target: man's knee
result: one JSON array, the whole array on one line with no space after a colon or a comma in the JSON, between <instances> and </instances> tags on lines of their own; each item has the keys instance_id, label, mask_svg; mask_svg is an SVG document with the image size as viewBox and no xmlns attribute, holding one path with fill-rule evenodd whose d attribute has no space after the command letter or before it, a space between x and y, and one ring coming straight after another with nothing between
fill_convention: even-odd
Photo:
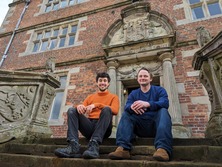
<instances>
[{"instance_id":1,"label":"man's knee","mask_svg":"<svg viewBox=\"0 0 222 167\"><path fill-rule=\"evenodd\" d=\"M72 107L70 107L67 112L68 117L69 116L77 113L77 109Z\"/></svg>"},{"instance_id":2,"label":"man's knee","mask_svg":"<svg viewBox=\"0 0 222 167\"><path fill-rule=\"evenodd\" d=\"M101 114L110 115L112 115L112 111L110 107L105 107L101 110Z\"/></svg>"},{"instance_id":3,"label":"man's knee","mask_svg":"<svg viewBox=\"0 0 222 167\"><path fill-rule=\"evenodd\" d=\"M165 108L161 108L158 112L159 114L165 116L169 116L170 117L168 110Z\"/></svg>"}]
</instances>

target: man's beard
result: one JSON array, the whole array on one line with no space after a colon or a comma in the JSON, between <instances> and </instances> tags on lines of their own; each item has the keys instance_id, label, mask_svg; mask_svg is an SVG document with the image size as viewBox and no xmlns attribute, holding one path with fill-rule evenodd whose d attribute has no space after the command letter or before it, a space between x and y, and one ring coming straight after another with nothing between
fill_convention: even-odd
<instances>
[{"instance_id":1,"label":"man's beard","mask_svg":"<svg viewBox=\"0 0 222 167\"><path fill-rule=\"evenodd\" d=\"M100 88L98 89L102 92L103 92L107 90L109 88L107 87L106 87L102 89Z\"/></svg>"},{"instance_id":2,"label":"man's beard","mask_svg":"<svg viewBox=\"0 0 222 167\"><path fill-rule=\"evenodd\" d=\"M142 87L145 87L149 85L148 83L144 84L141 84Z\"/></svg>"}]
</instances>

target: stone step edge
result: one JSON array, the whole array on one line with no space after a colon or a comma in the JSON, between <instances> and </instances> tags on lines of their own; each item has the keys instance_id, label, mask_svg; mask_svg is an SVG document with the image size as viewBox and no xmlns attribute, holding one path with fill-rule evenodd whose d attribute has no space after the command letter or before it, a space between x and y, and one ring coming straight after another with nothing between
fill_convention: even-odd
<instances>
[{"instance_id":1,"label":"stone step edge","mask_svg":"<svg viewBox=\"0 0 222 167\"><path fill-rule=\"evenodd\" d=\"M66 159L67 158L48 157L46 156L44 157L32 155L20 155L14 154L0 153L0 162L3 163L10 162L15 163L16 166L24 165L28 166L37 167L68 167L73 167L73 163L75 163L75 167L94 166L99 166L114 167L118 166L119 167L134 167L138 165L138 166L145 167L194 167L222 167L222 164L218 163L213 163L189 161L180 161L160 162L156 161L138 160L121 160L99 159L95 159L87 160L80 158L75 158L77 159L72 158Z\"/></svg>"},{"instance_id":2,"label":"stone step edge","mask_svg":"<svg viewBox=\"0 0 222 167\"><path fill-rule=\"evenodd\" d=\"M215 158L216 162L222 162L221 151L222 153L222 147L220 146L191 146L187 147L181 146L175 146L173 150L173 160L192 160L209 162L213 162ZM29 144L19 144L21 145L15 144L5 144L5 147L3 146L0 147L1 152L10 153L24 154L41 155L43 156L49 154L53 155L55 149L60 147L59 145L54 145L48 146L50 145L45 145L35 144L37 145ZM153 146L135 146L131 152L132 155L136 155L141 156L145 155L150 156L155 152L155 150ZM107 154L115 150L117 146L102 146L104 145L100 146L100 154ZM81 152L83 152L86 148L86 146L85 146L81 148ZM64 147L63 144L61 147Z\"/></svg>"}]
</instances>

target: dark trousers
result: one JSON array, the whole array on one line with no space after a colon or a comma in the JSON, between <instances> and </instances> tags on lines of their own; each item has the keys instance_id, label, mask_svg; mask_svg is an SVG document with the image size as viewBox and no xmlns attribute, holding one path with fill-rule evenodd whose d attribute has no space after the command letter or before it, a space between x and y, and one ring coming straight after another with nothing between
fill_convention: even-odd
<instances>
[{"instance_id":1,"label":"dark trousers","mask_svg":"<svg viewBox=\"0 0 222 167\"><path fill-rule=\"evenodd\" d=\"M167 110L163 108L159 110L154 112L148 112L141 115L133 114L128 114L130 113L124 111L118 126L116 138L116 142L117 146L121 146L126 149L131 150L132 146L132 141L136 136L143 137L155 137L154 144L156 149L161 148L167 150L168 154L171 155L172 151L172 143L173 139L171 129L172 127L171 118Z\"/></svg>"},{"instance_id":2,"label":"dark trousers","mask_svg":"<svg viewBox=\"0 0 222 167\"><path fill-rule=\"evenodd\" d=\"M102 143L102 142L104 138L108 138L111 135L112 131L112 113L111 108L107 107L104 107L101 112L100 115L99 119L90 119L81 114L79 114L76 108L71 107L67 112L68 116L68 126L67 137L67 141L75 140L75 141L79 142L79 138L78 129L82 134L82 135L86 137L88 139L93 139L97 141L98 143Z\"/></svg>"}]
</instances>

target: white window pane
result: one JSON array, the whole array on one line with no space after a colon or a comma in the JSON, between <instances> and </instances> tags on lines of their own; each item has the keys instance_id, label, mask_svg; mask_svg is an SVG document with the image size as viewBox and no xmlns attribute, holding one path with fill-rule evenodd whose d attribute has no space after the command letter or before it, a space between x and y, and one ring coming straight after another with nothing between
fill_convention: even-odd
<instances>
[{"instance_id":1,"label":"white window pane","mask_svg":"<svg viewBox=\"0 0 222 167\"><path fill-rule=\"evenodd\" d=\"M61 37L63 38L60 38L60 42L59 47L61 47L65 46L65 37Z\"/></svg>"},{"instance_id":2,"label":"white window pane","mask_svg":"<svg viewBox=\"0 0 222 167\"><path fill-rule=\"evenodd\" d=\"M74 0L70 0L69 5L73 5L74 4Z\"/></svg>"},{"instance_id":3,"label":"white window pane","mask_svg":"<svg viewBox=\"0 0 222 167\"><path fill-rule=\"evenodd\" d=\"M66 7L68 4L67 0L61 0L61 8Z\"/></svg>"},{"instance_id":4,"label":"white window pane","mask_svg":"<svg viewBox=\"0 0 222 167\"><path fill-rule=\"evenodd\" d=\"M51 31L46 31L45 34L45 38L49 38L51 35Z\"/></svg>"},{"instance_id":5,"label":"white window pane","mask_svg":"<svg viewBox=\"0 0 222 167\"><path fill-rule=\"evenodd\" d=\"M38 33L37 36L37 40L41 39L42 37L42 33Z\"/></svg>"},{"instance_id":6,"label":"white window pane","mask_svg":"<svg viewBox=\"0 0 222 167\"><path fill-rule=\"evenodd\" d=\"M196 7L198 8L193 8L192 11L193 19L197 19L204 18L204 15L202 7Z\"/></svg>"},{"instance_id":7,"label":"white window pane","mask_svg":"<svg viewBox=\"0 0 222 167\"><path fill-rule=\"evenodd\" d=\"M73 35L74 36L70 36L69 39L69 45L73 45L75 40L75 36Z\"/></svg>"},{"instance_id":8,"label":"white window pane","mask_svg":"<svg viewBox=\"0 0 222 167\"><path fill-rule=\"evenodd\" d=\"M211 16L214 15L221 14L221 9L219 3L218 2L216 3L208 4L208 8Z\"/></svg>"},{"instance_id":9,"label":"white window pane","mask_svg":"<svg viewBox=\"0 0 222 167\"><path fill-rule=\"evenodd\" d=\"M35 43L34 45L33 52L37 52L39 49L39 43Z\"/></svg>"},{"instance_id":10,"label":"white window pane","mask_svg":"<svg viewBox=\"0 0 222 167\"><path fill-rule=\"evenodd\" d=\"M57 45L57 39L52 39L50 42L50 49L52 49L56 47Z\"/></svg>"},{"instance_id":11,"label":"white window pane","mask_svg":"<svg viewBox=\"0 0 222 167\"><path fill-rule=\"evenodd\" d=\"M76 24L75 26L72 26L71 29L71 33L76 33L77 29L77 28Z\"/></svg>"},{"instance_id":12,"label":"white window pane","mask_svg":"<svg viewBox=\"0 0 222 167\"><path fill-rule=\"evenodd\" d=\"M55 97L53 105L50 119L58 119L59 117L61 105L64 93L65 92L57 92Z\"/></svg>"},{"instance_id":13,"label":"white window pane","mask_svg":"<svg viewBox=\"0 0 222 167\"><path fill-rule=\"evenodd\" d=\"M47 12L51 11L51 5L47 6L46 7L45 12Z\"/></svg>"},{"instance_id":14,"label":"white window pane","mask_svg":"<svg viewBox=\"0 0 222 167\"><path fill-rule=\"evenodd\" d=\"M48 45L48 41L44 41L42 44L41 49L41 51L43 51L47 50Z\"/></svg>"},{"instance_id":15,"label":"white window pane","mask_svg":"<svg viewBox=\"0 0 222 167\"><path fill-rule=\"evenodd\" d=\"M199 0L189 0L189 3L192 4L199 3L201 1Z\"/></svg>"},{"instance_id":16,"label":"white window pane","mask_svg":"<svg viewBox=\"0 0 222 167\"><path fill-rule=\"evenodd\" d=\"M60 79L60 85L61 83L60 88L65 88L67 79L67 76L61 76Z\"/></svg>"},{"instance_id":17,"label":"white window pane","mask_svg":"<svg viewBox=\"0 0 222 167\"><path fill-rule=\"evenodd\" d=\"M78 3L84 2L84 0L77 0L77 4Z\"/></svg>"},{"instance_id":18,"label":"white window pane","mask_svg":"<svg viewBox=\"0 0 222 167\"><path fill-rule=\"evenodd\" d=\"M59 6L58 2L57 4L54 4L53 9L54 10L58 10Z\"/></svg>"},{"instance_id":19,"label":"white window pane","mask_svg":"<svg viewBox=\"0 0 222 167\"><path fill-rule=\"evenodd\" d=\"M68 30L68 27L64 27L66 28L63 28L62 33L62 35L66 35Z\"/></svg>"},{"instance_id":20,"label":"white window pane","mask_svg":"<svg viewBox=\"0 0 222 167\"><path fill-rule=\"evenodd\" d=\"M55 29L53 33L54 38L56 36L58 36L59 30L57 29Z\"/></svg>"}]
</instances>

